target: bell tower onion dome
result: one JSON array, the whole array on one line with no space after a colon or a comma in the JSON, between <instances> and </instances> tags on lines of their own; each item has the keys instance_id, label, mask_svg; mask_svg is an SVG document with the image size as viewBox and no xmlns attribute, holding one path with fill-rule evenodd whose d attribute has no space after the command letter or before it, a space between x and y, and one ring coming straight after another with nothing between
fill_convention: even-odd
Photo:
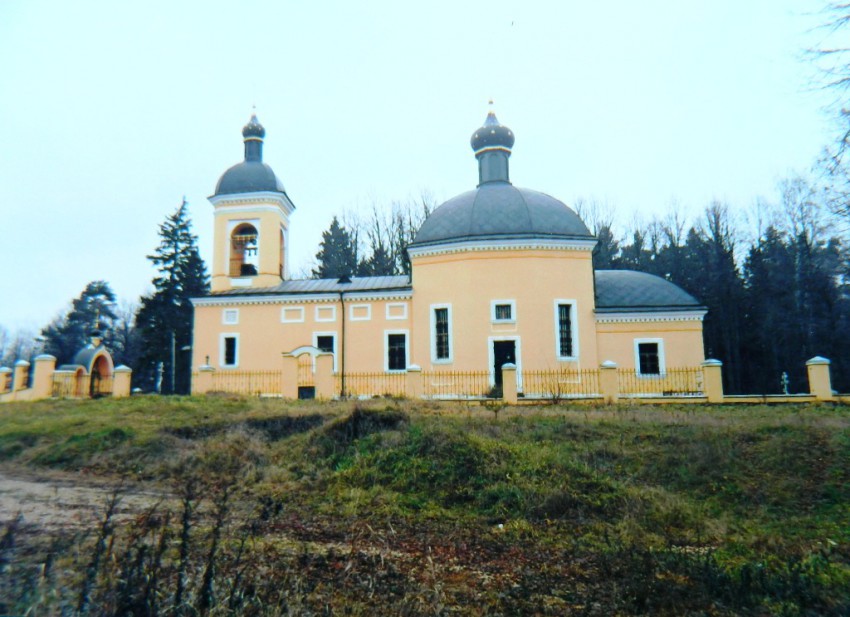
<instances>
[{"instance_id":1,"label":"bell tower onion dome","mask_svg":"<svg viewBox=\"0 0 850 617\"><path fill-rule=\"evenodd\" d=\"M270 167L262 161L262 150L265 131L254 113L249 121L243 128L242 133L244 141L244 161L229 168L220 178L216 186L215 195L236 194L258 192L270 192L285 193L285 189Z\"/></svg>"}]
</instances>

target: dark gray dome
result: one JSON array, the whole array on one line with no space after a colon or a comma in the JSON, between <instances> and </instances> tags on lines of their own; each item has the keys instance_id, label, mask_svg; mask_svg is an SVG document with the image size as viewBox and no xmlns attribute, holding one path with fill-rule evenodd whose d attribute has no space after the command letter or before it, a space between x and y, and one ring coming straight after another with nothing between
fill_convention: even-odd
<instances>
[{"instance_id":1,"label":"dark gray dome","mask_svg":"<svg viewBox=\"0 0 850 617\"><path fill-rule=\"evenodd\" d=\"M216 185L215 195L232 194L266 191L285 193L283 185L268 165L259 161L244 161L229 168L221 177Z\"/></svg>"},{"instance_id":2,"label":"dark gray dome","mask_svg":"<svg viewBox=\"0 0 850 617\"><path fill-rule=\"evenodd\" d=\"M629 311L633 312L663 310L695 310L703 308L694 297L673 283L658 276L642 272L627 270L597 270L595 274L596 288L596 312L616 312Z\"/></svg>"},{"instance_id":3,"label":"dark gray dome","mask_svg":"<svg viewBox=\"0 0 850 617\"><path fill-rule=\"evenodd\" d=\"M471 148L476 152L485 148L500 147L510 150L513 146L515 142L515 138L511 130L507 127L501 124L496 117L494 112L491 110L486 117L484 125L475 131L470 140Z\"/></svg>"},{"instance_id":4,"label":"dark gray dome","mask_svg":"<svg viewBox=\"0 0 850 617\"><path fill-rule=\"evenodd\" d=\"M546 194L527 189L515 187L507 182L487 182L474 190L463 193L447 201L432 212L420 228L411 246L457 242L472 240L537 238L544 239L593 239L592 234L575 212L558 200Z\"/></svg>"},{"instance_id":5,"label":"dark gray dome","mask_svg":"<svg viewBox=\"0 0 850 617\"><path fill-rule=\"evenodd\" d=\"M244 138L256 137L261 139L265 137L265 130L258 120L256 114L253 114L247 124L243 128L242 133Z\"/></svg>"},{"instance_id":6,"label":"dark gray dome","mask_svg":"<svg viewBox=\"0 0 850 617\"><path fill-rule=\"evenodd\" d=\"M242 129L245 155L244 161L229 168L219 179L214 195L236 194L258 192L272 192L285 193L285 189L270 167L262 161L263 139L265 135L265 129L259 122L256 115L252 115L249 121Z\"/></svg>"}]
</instances>

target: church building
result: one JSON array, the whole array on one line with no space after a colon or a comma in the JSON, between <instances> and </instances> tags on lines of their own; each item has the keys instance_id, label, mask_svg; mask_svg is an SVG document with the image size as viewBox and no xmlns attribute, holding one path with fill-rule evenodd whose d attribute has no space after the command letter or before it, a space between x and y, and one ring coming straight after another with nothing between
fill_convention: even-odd
<instances>
[{"instance_id":1,"label":"church building","mask_svg":"<svg viewBox=\"0 0 850 617\"><path fill-rule=\"evenodd\" d=\"M592 257L597 240L575 212L553 196L512 185L508 166L516 137L491 111L470 139L479 170L477 187L444 202L428 216L408 248L412 275L294 280L289 277L288 241L297 212L282 183L262 158L265 131L254 115L243 130L245 159L223 173L211 198L215 220L211 294L195 300L193 367L222 374L278 370L286 356L309 354L313 363L320 352L332 354L334 375L389 375L414 370L429 374L478 372L487 376L490 387L501 387L503 365L514 365L518 392L527 391L522 377L530 371L580 372L610 361L639 378L662 377L670 367L699 367L703 360L702 320L706 310L691 295L662 278L630 270L593 270Z\"/></svg>"}]
</instances>

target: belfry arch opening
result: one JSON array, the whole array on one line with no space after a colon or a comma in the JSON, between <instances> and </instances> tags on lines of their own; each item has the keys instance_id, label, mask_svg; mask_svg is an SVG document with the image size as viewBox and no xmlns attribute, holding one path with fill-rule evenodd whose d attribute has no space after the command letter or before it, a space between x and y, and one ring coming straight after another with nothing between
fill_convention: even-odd
<instances>
[{"instance_id":1,"label":"belfry arch opening","mask_svg":"<svg viewBox=\"0 0 850 617\"><path fill-rule=\"evenodd\" d=\"M259 262L258 257L258 245L259 235L256 228L251 223L244 223L235 227L231 235L230 276L236 277L257 275Z\"/></svg>"}]
</instances>

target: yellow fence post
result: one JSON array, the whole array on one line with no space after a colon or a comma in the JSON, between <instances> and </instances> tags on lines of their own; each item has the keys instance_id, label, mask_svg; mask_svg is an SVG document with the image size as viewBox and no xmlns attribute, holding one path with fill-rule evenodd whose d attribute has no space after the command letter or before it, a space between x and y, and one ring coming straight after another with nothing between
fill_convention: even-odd
<instances>
[{"instance_id":1,"label":"yellow fence post","mask_svg":"<svg viewBox=\"0 0 850 617\"><path fill-rule=\"evenodd\" d=\"M132 370L129 366L121 365L114 369L113 376L113 387L112 396L116 398L130 397L131 388Z\"/></svg>"},{"instance_id":2,"label":"yellow fence post","mask_svg":"<svg viewBox=\"0 0 850 617\"><path fill-rule=\"evenodd\" d=\"M11 389L12 371L9 367L0 367L0 394L5 393Z\"/></svg>"},{"instance_id":3,"label":"yellow fence post","mask_svg":"<svg viewBox=\"0 0 850 617\"><path fill-rule=\"evenodd\" d=\"M293 399L298 399L298 374L299 370L297 357L289 355L283 355L283 361L281 387L281 393L284 398Z\"/></svg>"},{"instance_id":4,"label":"yellow fence post","mask_svg":"<svg viewBox=\"0 0 850 617\"><path fill-rule=\"evenodd\" d=\"M33 390L30 400L34 400L48 398L52 396L53 377L55 371L56 359L53 355L43 354L38 356L34 359Z\"/></svg>"},{"instance_id":5,"label":"yellow fence post","mask_svg":"<svg viewBox=\"0 0 850 617\"><path fill-rule=\"evenodd\" d=\"M609 360L604 362L600 365L599 376L599 384L603 400L607 404L618 404L619 398L618 365L614 362Z\"/></svg>"},{"instance_id":6,"label":"yellow fence post","mask_svg":"<svg viewBox=\"0 0 850 617\"><path fill-rule=\"evenodd\" d=\"M333 367L333 363L334 357L332 353L322 353L316 356L315 390L317 398L321 400L329 400L335 398L335 383Z\"/></svg>"},{"instance_id":7,"label":"yellow fence post","mask_svg":"<svg viewBox=\"0 0 850 617\"><path fill-rule=\"evenodd\" d=\"M26 389L28 380L28 374L30 363L24 360L17 360L14 365L13 390L18 391Z\"/></svg>"},{"instance_id":8,"label":"yellow fence post","mask_svg":"<svg viewBox=\"0 0 850 617\"><path fill-rule=\"evenodd\" d=\"M199 367L197 375L192 382L192 395L205 394L212 391L213 387L213 379L215 371L215 368L207 364L205 364Z\"/></svg>"},{"instance_id":9,"label":"yellow fence post","mask_svg":"<svg viewBox=\"0 0 850 617\"><path fill-rule=\"evenodd\" d=\"M405 378L405 396L412 399L419 399L423 397L424 390L423 387L421 367L415 364L409 366Z\"/></svg>"},{"instance_id":10,"label":"yellow fence post","mask_svg":"<svg viewBox=\"0 0 850 617\"><path fill-rule=\"evenodd\" d=\"M819 356L815 356L806 362L810 393L815 396L817 401L835 401L835 396L831 387L830 366L830 360Z\"/></svg>"},{"instance_id":11,"label":"yellow fence post","mask_svg":"<svg viewBox=\"0 0 850 617\"><path fill-rule=\"evenodd\" d=\"M722 362L715 359L708 359L702 362L704 387L706 398L709 403L722 403L724 399L722 376Z\"/></svg>"},{"instance_id":12,"label":"yellow fence post","mask_svg":"<svg viewBox=\"0 0 850 617\"><path fill-rule=\"evenodd\" d=\"M506 404L515 404L518 402L517 379L517 374L516 365L510 363L502 365L502 380L503 398Z\"/></svg>"}]
</instances>

